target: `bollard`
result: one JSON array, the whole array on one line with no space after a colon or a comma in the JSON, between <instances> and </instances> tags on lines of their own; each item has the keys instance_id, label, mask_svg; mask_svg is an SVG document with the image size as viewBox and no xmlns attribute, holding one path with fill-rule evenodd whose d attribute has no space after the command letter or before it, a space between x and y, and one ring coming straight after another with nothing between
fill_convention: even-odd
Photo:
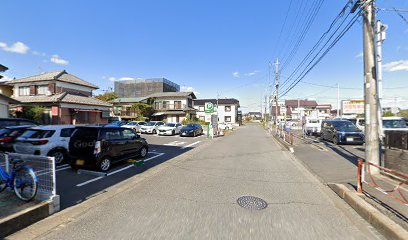
<instances>
[{"instance_id":1,"label":"bollard","mask_svg":"<svg viewBox=\"0 0 408 240\"><path fill-rule=\"evenodd\" d=\"M358 164L357 181L358 181L357 184L357 189L358 193L362 193L362 176L363 160L361 159L358 160Z\"/></svg>"}]
</instances>

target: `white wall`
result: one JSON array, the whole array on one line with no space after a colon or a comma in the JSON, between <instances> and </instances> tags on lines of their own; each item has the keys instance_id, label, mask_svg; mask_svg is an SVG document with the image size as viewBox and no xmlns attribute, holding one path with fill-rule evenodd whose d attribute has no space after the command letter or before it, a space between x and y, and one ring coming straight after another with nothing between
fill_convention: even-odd
<instances>
[{"instance_id":1,"label":"white wall","mask_svg":"<svg viewBox=\"0 0 408 240\"><path fill-rule=\"evenodd\" d=\"M217 112L218 114L218 118L220 123L224 123L225 121L225 116L230 116L231 118L231 119L230 123L234 124L237 123L237 113L238 109L236 105L222 105L220 104ZM197 118L204 117L206 115L204 111L198 111L198 106L193 107L197 109ZM231 106L231 111L227 112L225 110L225 106Z\"/></svg>"},{"instance_id":2,"label":"white wall","mask_svg":"<svg viewBox=\"0 0 408 240\"><path fill-rule=\"evenodd\" d=\"M9 116L9 111L8 102L4 100L0 99L0 118L8 118Z\"/></svg>"}]
</instances>

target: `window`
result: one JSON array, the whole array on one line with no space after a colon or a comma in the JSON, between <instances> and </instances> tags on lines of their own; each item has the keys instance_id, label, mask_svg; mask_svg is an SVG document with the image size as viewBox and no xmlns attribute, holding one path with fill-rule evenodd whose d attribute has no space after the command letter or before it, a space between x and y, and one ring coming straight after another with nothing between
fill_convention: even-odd
<instances>
[{"instance_id":1,"label":"window","mask_svg":"<svg viewBox=\"0 0 408 240\"><path fill-rule=\"evenodd\" d=\"M182 106L181 101L174 101L174 105L175 109L182 109Z\"/></svg>"},{"instance_id":2,"label":"window","mask_svg":"<svg viewBox=\"0 0 408 240\"><path fill-rule=\"evenodd\" d=\"M123 137L123 139L133 139L137 136L136 135L132 130L126 129L122 131Z\"/></svg>"},{"instance_id":3,"label":"window","mask_svg":"<svg viewBox=\"0 0 408 240\"><path fill-rule=\"evenodd\" d=\"M38 85L40 86L36 86L36 91L37 95L46 95L46 94L48 90L48 85Z\"/></svg>"},{"instance_id":4,"label":"window","mask_svg":"<svg viewBox=\"0 0 408 240\"><path fill-rule=\"evenodd\" d=\"M162 103L163 109L167 109L169 106L169 101L163 101Z\"/></svg>"},{"instance_id":5,"label":"window","mask_svg":"<svg viewBox=\"0 0 408 240\"><path fill-rule=\"evenodd\" d=\"M204 106L199 106L199 110L200 112L204 112Z\"/></svg>"},{"instance_id":6,"label":"window","mask_svg":"<svg viewBox=\"0 0 408 240\"><path fill-rule=\"evenodd\" d=\"M60 136L61 137L71 137L72 134L75 129L76 128L63 128L65 129L61 129Z\"/></svg>"},{"instance_id":7,"label":"window","mask_svg":"<svg viewBox=\"0 0 408 240\"><path fill-rule=\"evenodd\" d=\"M119 129L114 129L116 130L108 130L105 132L103 137L102 138L102 139L111 140L117 140L121 139L121 134Z\"/></svg>"},{"instance_id":8,"label":"window","mask_svg":"<svg viewBox=\"0 0 408 240\"><path fill-rule=\"evenodd\" d=\"M37 130L28 130L24 132L21 136L23 138L32 138L36 139L47 138L51 137L55 132L55 130L39 130L35 129Z\"/></svg>"},{"instance_id":9,"label":"window","mask_svg":"<svg viewBox=\"0 0 408 240\"><path fill-rule=\"evenodd\" d=\"M30 94L30 87L28 86L22 86L24 87L19 87L19 96L29 96Z\"/></svg>"},{"instance_id":10,"label":"window","mask_svg":"<svg viewBox=\"0 0 408 240\"><path fill-rule=\"evenodd\" d=\"M225 106L225 112L230 112L231 110L231 106Z\"/></svg>"},{"instance_id":11,"label":"window","mask_svg":"<svg viewBox=\"0 0 408 240\"><path fill-rule=\"evenodd\" d=\"M225 122L231 122L231 116L225 116Z\"/></svg>"}]
</instances>

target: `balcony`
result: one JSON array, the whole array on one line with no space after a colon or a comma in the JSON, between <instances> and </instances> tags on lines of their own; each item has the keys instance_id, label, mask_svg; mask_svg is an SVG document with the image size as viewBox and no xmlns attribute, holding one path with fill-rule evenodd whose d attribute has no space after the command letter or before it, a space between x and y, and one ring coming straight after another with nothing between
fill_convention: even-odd
<instances>
[{"instance_id":1,"label":"balcony","mask_svg":"<svg viewBox=\"0 0 408 240\"><path fill-rule=\"evenodd\" d=\"M129 117L134 118L138 117L137 113L135 112L137 111L131 110L124 110L120 111L116 111L114 112L115 116L125 117Z\"/></svg>"},{"instance_id":2,"label":"balcony","mask_svg":"<svg viewBox=\"0 0 408 240\"><path fill-rule=\"evenodd\" d=\"M186 104L168 104L156 103L154 106L154 110L160 111L169 110L184 110L186 108Z\"/></svg>"}]
</instances>

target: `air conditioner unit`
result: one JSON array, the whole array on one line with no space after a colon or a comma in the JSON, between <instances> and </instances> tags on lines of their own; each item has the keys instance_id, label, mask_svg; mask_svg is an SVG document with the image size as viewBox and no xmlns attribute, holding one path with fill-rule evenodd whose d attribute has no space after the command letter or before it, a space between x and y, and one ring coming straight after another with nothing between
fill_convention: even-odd
<instances>
[{"instance_id":1,"label":"air conditioner unit","mask_svg":"<svg viewBox=\"0 0 408 240\"><path fill-rule=\"evenodd\" d=\"M46 96L48 96L52 95L51 91L47 90L49 91L46 91Z\"/></svg>"}]
</instances>

